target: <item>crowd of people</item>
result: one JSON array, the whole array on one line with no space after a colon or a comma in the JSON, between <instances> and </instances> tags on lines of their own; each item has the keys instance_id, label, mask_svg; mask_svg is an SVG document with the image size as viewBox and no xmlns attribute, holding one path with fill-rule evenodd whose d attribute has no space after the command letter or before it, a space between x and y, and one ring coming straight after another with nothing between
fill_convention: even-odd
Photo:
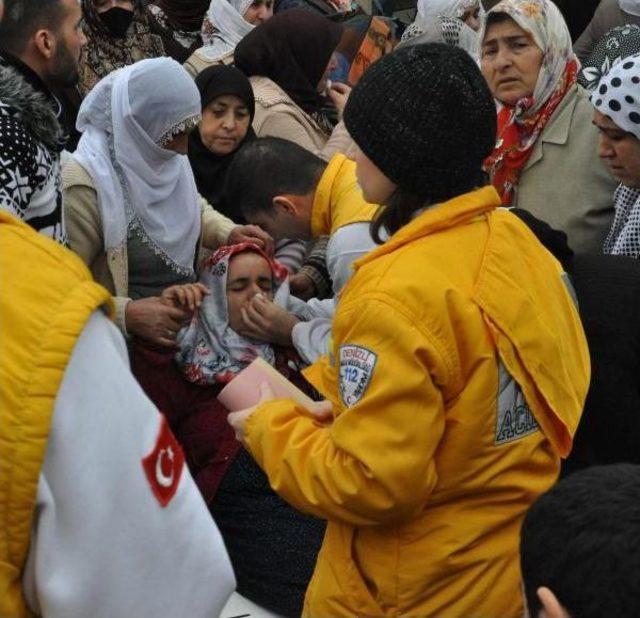
<instances>
[{"instance_id":1,"label":"crowd of people","mask_svg":"<svg viewBox=\"0 0 640 618\"><path fill-rule=\"evenodd\" d=\"M0 0L0 517L0 618L222 616L234 589L270 616L458 618L632 618L640 615L635 552L640 474L640 149L640 1L418 0L412 24L391 14L371 16L348 0ZM306 402L278 397L269 383L255 384L260 399L231 412L218 397L257 358L298 389Z\"/></svg>"}]
</instances>

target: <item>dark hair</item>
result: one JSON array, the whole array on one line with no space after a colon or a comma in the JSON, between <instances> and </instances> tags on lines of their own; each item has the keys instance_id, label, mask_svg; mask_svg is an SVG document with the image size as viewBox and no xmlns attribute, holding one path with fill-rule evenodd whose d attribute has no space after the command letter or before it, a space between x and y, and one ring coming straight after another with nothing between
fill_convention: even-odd
<instances>
[{"instance_id":1,"label":"dark hair","mask_svg":"<svg viewBox=\"0 0 640 618\"><path fill-rule=\"evenodd\" d=\"M550 588L570 615L579 618L601 618L606 615L621 618L637 618L640 614L640 595L638 589L640 578L640 466L625 464L590 468L567 477L537 500L526 515L521 532L521 566L527 601L531 617L536 618L541 608L536 592L541 585Z\"/></svg>"},{"instance_id":2,"label":"dark hair","mask_svg":"<svg viewBox=\"0 0 640 618\"><path fill-rule=\"evenodd\" d=\"M24 51L30 38L40 29L48 29L54 32L58 30L66 10L59 0L5 0L5 9L3 18L0 24L0 48L16 55Z\"/></svg>"},{"instance_id":3,"label":"dark hair","mask_svg":"<svg viewBox=\"0 0 640 618\"><path fill-rule=\"evenodd\" d=\"M280 138L267 137L258 139L248 144L237 153L227 173L223 200L228 204L233 204L240 208L247 219L255 212L273 212L273 197L284 194L305 195L314 190L327 163L320 158L294 143Z\"/></svg>"},{"instance_id":4,"label":"dark hair","mask_svg":"<svg viewBox=\"0 0 640 618\"><path fill-rule=\"evenodd\" d=\"M385 240L379 235L384 231L391 235L410 222L417 211L440 203L445 202L489 184L488 177L483 171L479 170L476 177L470 176L465 183L460 185L456 191L449 194L430 196L420 196L398 187L391 197L386 205L380 207L371 223L371 235L374 242L381 244Z\"/></svg>"},{"instance_id":5,"label":"dark hair","mask_svg":"<svg viewBox=\"0 0 640 618\"><path fill-rule=\"evenodd\" d=\"M509 20L515 21L509 14L502 12L497 11L495 12L489 12L486 17L485 31L492 25L503 23Z\"/></svg>"}]
</instances>

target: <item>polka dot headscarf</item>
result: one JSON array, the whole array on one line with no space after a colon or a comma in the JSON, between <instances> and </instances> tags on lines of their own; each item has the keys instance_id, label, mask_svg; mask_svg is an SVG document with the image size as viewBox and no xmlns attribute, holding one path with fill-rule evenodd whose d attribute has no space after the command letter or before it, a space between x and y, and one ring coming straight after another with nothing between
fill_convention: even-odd
<instances>
[{"instance_id":1,"label":"polka dot headscarf","mask_svg":"<svg viewBox=\"0 0 640 618\"><path fill-rule=\"evenodd\" d=\"M602 79L591 95L590 100L595 109L613 120L618 127L632 134L640 140L640 54L630 57L613 67Z\"/></svg>"}]
</instances>

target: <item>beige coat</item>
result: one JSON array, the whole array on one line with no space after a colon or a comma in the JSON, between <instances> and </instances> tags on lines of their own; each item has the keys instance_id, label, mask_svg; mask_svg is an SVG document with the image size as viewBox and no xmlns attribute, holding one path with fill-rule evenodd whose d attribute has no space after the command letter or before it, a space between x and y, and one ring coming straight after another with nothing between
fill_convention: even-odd
<instances>
[{"instance_id":1,"label":"beige coat","mask_svg":"<svg viewBox=\"0 0 640 618\"><path fill-rule=\"evenodd\" d=\"M202 54L202 47L193 53L186 61L183 65L186 70L194 79L207 68L221 64L224 65L232 65L234 61L233 51L232 51L216 60L210 60Z\"/></svg>"},{"instance_id":2,"label":"beige coat","mask_svg":"<svg viewBox=\"0 0 640 618\"><path fill-rule=\"evenodd\" d=\"M96 281L113 293L116 308L115 320L121 331L126 335L125 318L125 308L130 299L128 295L128 261L126 245L122 251L114 250L105 251L103 239L104 237L98 205L97 193L92 178L78 162L71 158L62 170L64 213L69 245L72 250L81 257L89 267ZM203 248L213 249L225 243L231 231L236 225L231 220L217 212L203 199L202 204L202 228L199 246L198 261L202 258Z\"/></svg>"},{"instance_id":3,"label":"beige coat","mask_svg":"<svg viewBox=\"0 0 640 618\"><path fill-rule=\"evenodd\" d=\"M554 227L567 233L570 246L576 252L601 253L604 240L611 226L613 215L613 193L618 185L598 156L598 132L592 124L593 109L583 88L576 86L566 96L554 113L538 140L529 159L522 172L513 205L526 210Z\"/></svg>"},{"instance_id":4,"label":"beige coat","mask_svg":"<svg viewBox=\"0 0 640 618\"><path fill-rule=\"evenodd\" d=\"M355 152L355 145L342 122L338 123L330 137L325 134L315 120L295 103L288 94L273 81L263 76L254 76L249 79L253 87L256 103L256 109L253 124L254 131L258 137L279 137L296 143L307 150L328 161L335 153L343 153L351 158Z\"/></svg>"}]
</instances>

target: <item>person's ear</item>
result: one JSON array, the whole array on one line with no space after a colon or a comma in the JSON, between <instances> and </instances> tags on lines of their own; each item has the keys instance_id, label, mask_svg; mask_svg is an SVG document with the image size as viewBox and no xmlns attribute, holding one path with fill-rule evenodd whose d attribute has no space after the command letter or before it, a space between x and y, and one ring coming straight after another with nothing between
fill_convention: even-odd
<instances>
[{"instance_id":1,"label":"person's ear","mask_svg":"<svg viewBox=\"0 0 640 618\"><path fill-rule=\"evenodd\" d=\"M571 618L570 615L561 604L553 592L548 587L540 587L536 592L542 608L537 617L531 617L534 618Z\"/></svg>"},{"instance_id":2,"label":"person's ear","mask_svg":"<svg viewBox=\"0 0 640 618\"><path fill-rule=\"evenodd\" d=\"M282 195L274 197L272 201L273 206L276 214L281 214L286 215L290 217L294 217L299 214L299 209L297 204L290 197Z\"/></svg>"},{"instance_id":3,"label":"person's ear","mask_svg":"<svg viewBox=\"0 0 640 618\"><path fill-rule=\"evenodd\" d=\"M35 48L45 60L49 60L54 56L56 41L51 31L46 29L40 29L35 34L33 39Z\"/></svg>"}]
</instances>

